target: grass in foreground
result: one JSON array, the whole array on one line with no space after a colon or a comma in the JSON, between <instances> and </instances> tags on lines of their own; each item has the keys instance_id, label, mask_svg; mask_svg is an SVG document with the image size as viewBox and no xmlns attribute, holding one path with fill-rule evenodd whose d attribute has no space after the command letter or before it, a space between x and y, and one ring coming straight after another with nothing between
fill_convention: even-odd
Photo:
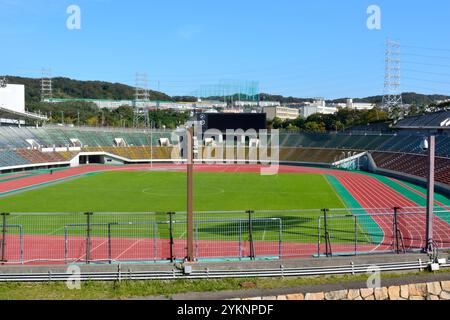
<instances>
[{"instance_id":1,"label":"grass in foreground","mask_svg":"<svg viewBox=\"0 0 450 320\"><path fill-rule=\"evenodd\" d=\"M312 277L284 278L264 278L200 280L151 281L94 282L83 282L80 290L69 290L64 283L0 283L0 300L72 300L81 299L88 300L111 299L124 299L140 297L170 296L178 293L199 292L215 292L227 290L247 290L240 285L244 282L252 282L256 285L251 289L268 289L285 288L306 285L315 285L333 283L341 283L359 281L366 281L368 276L364 274L359 275L322 276ZM411 272L409 273L402 273L382 274L382 279L419 275L423 275L425 272ZM450 270L442 270L441 272L449 273Z\"/></svg>"}]
</instances>

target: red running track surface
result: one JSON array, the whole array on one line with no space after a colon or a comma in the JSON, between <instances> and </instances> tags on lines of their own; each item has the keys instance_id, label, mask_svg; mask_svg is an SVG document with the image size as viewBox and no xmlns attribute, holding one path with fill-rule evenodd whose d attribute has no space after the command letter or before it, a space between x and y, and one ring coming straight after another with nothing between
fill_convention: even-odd
<instances>
[{"instance_id":1,"label":"red running track surface","mask_svg":"<svg viewBox=\"0 0 450 320\"><path fill-rule=\"evenodd\" d=\"M372 217L382 230L384 234L384 239L380 244L372 245L358 245L358 251L387 251L392 250L392 216L375 214L383 211L370 212L370 208L416 207L416 204L401 194L384 184L374 177L358 173L328 169L291 166L279 166L279 172L296 174L307 173L334 175L368 213L373 213ZM25 235L23 240L25 261L47 260L62 263L66 254L70 261L80 261L86 259L86 240L82 237L70 237L67 254L65 251L64 238L56 236ZM125 167L91 165L56 171L51 174L43 174L6 182L0 183L0 192L12 191L18 189L36 186L40 184L60 180L95 171L127 171L161 169L177 169L184 170L185 166L169 164L155 164L151 165L132 165ZM163 260L169 257L170 248L168 239L146 239L112 238L111 255L114 260ZM425 213L417 210L416 214L403 214L399 216L399 227L403 235L405 249L419 249L424 247L425 222ZM250 250L248 242L243 242L240 250L238 241L219 241L199 240L197 249L199 257L207 258L248 256ZM317 253L317 244L295 243L283 242L281 252L283 257L297 257L310 256ZM262 165L204 165L195 165L195 171L208 172L260 172ZM95 238L91 239L91 259L98 260L107 260L109 256L107 238ZM439 217L435 217L434 222L435 233L433 238L441 245L449 243L450 225ZM256 256L278 256L279 251L278 242L258 242L254 244ZM18 261L20 257L20 250L19 239L13 235L9 235L7 257L8 261ZM186 240L175 240L174 251L175 257L180 258L185 256ZM333 252L352 253L354 249L352 245L346 244L333 244L332 248ZM320 245L321 254L325 251L324 245ZM386 209L385 213L392 213L391 209Z\"/></svg>"}]
</instances>

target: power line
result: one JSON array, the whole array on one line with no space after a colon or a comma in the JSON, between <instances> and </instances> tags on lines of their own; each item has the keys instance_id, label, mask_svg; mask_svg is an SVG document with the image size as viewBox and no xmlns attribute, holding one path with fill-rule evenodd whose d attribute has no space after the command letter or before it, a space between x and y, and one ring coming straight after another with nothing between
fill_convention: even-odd
<instances>
[{"instance_id":1,"label":"power line","mask_svg":"<svg viewBox=\"0 0 450 320\"><path fill-rule=\"evenodd\" d=\"M425 50L436 51L443 51L450 52L450 49L446 48L437 48L425 47L414 45L406 45L404 44L401 46L409 48L413 48Z\"/></svg>"},{"instance_id":2,"label":"power line","mask_svg":"<svg viewBox=\"0 0 450 320\"><path fill-rule=\"evenodd\" d=\"M450 82L443 82L432 80L425 79L421 78L407 77L403 76L403 79L407 79L419 81L434 83L450 85Z\"/></svg>"},{"instance_id":3,"label":"power line","mask_svg":"<svg viewBox=\"0 0 450 320\"><path fill-rule=\"evenodd\" d=\"M445 76L449 76L450 78L450 74L449 73L445 73L433 72L420 70L404 68L401 70L405 71L417 73L427 74L436 75Z\"/></svg>"},{"instance_id":4,"label":"power line","mask_svg":"<svg viewBox=\"0 0 450 320\"><path fill-rule=\"evenodd\" d=\"M403 61L404 64L410 64L423 65L432 66L443 67L450 68L450 65L439 64L425 63L419 62L407 61Z\"/></svg>"},{"instance_id":5,"label":"power line","mask_svg":"<svg viewBox=\"0 0 450 320\"><path fill-rule=\"evenodd\" d=\"M406 53L402 53L402 55L407 56L412 56L428 58L435 59L443 59L450 60L450 57L446 56L440 56L428 55L418 54Z\"/></svg>"}]
</instances>

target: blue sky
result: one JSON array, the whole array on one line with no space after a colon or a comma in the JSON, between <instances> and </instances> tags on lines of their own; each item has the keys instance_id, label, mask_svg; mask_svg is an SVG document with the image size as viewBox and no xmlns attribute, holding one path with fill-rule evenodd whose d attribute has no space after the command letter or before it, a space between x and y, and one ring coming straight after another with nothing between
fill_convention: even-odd
<instances>
[{"instance_id":1,"label":"blue sky","mask_svg":"<svg viewBox=\"0 0 450 320\"><path fill-rule=\"evenodd\" d=\"M384 44L387 37L402 41L402 91L450 94L450 34L448 24L450 17L450 2L446 0L425 1L407 0L316 0L312 1L284 0L259 1L249 0L208 1L204 0L166 1L70 0L0 0L0 36L1 42L0 74L39 77L41 68L51 68L54 75L86 80L102 80L133 84L136 71L148 73L151 88L161 90L171 94L188 94L200 86L217 83L222 79L253 80L260 81L260 91L302 97L360 97L383 93ZM381 6L381 30L370 30L366 27L367 7L373 4ZM67 7L74 4L81 8L81 30L66 29Z\"/></svg>"}]
</instances>

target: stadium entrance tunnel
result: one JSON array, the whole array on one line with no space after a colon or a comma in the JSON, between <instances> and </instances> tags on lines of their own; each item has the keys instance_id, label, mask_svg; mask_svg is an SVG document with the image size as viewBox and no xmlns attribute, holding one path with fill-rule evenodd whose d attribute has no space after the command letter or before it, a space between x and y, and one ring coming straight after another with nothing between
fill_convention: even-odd
<instances>
[{"instance_id":1,"label":"stadium entrance tunnel","mask_svg":"<svg viewBox=\"0 0 450 320\"><path fill-rule=\"evenodd\" d=\"M105 157L102 155L81 155L79 158L79 164L105 164Z\"/></svg>"}]
</instances>

